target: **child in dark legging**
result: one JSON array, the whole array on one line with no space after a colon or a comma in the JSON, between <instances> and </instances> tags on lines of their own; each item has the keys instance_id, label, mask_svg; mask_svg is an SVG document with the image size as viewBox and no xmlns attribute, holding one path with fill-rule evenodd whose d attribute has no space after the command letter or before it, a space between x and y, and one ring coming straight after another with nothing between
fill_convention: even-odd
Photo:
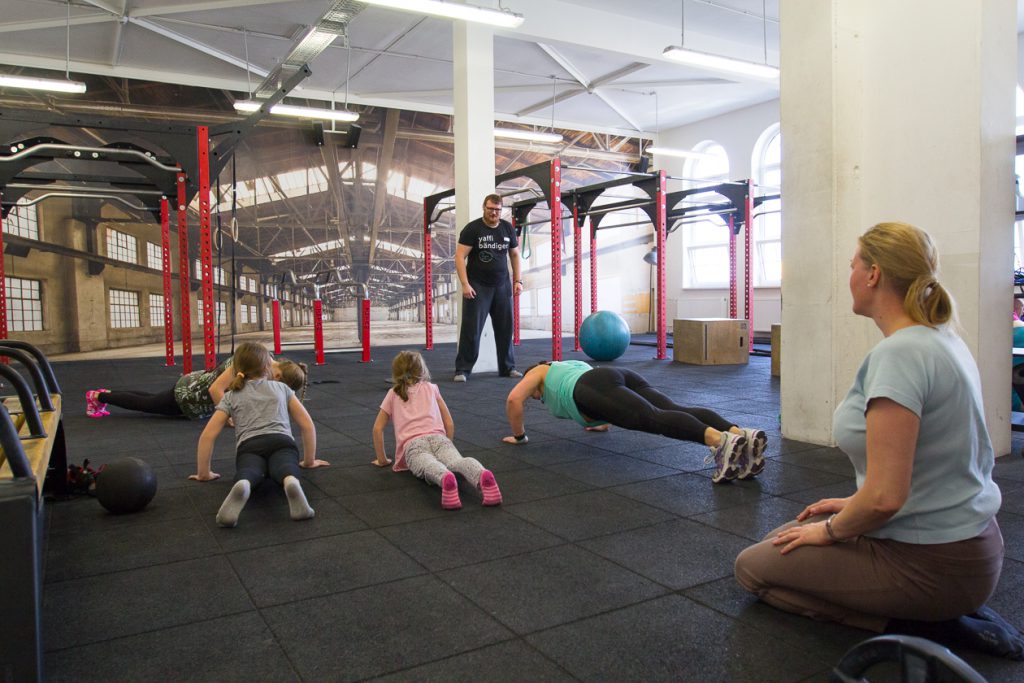
<instances>
[{"instance_id":1,"label":"child in dark legging","mask_svg":"<svg viewBox=\"0 0 1024 683\"><path fill-rule=\"evenodd\" d=\"M574 420L588 430L603 431L612 425L627 429L657 434L676 439L703 443L712 449L707 461L715 464L712 480L716 483L737 478L746 479L754 477L763 470L767 437L761 429L741 428L707 408L681 406L652 387L642 376L630 370L610 367L594 368L582 361L569 360L541 363L531 368L507 397L506 410L513 435L502 438L505 443L524 444L528 441L523 420L523 407L528 398L540 399L554 416Z\"/></svg>"},{"instance_id":2,"label":"child in dark legging","mask_svg":"<svg viewBox=\"0 0 1024 683\"><path fill-rule=\"evenodd\" d=\"M100 419L110 414L106 405L153 414L178 417L183 416L193 419L203 419L212 414L235 374L232 365L233 357L229 357L211 371L202 370L182 375L171 388L158 392L145 392L126 390L95 389L86 392L87 416ZM300 394L300 402L307 382L307 368L305 364L282 358L271 362L273 379L283 382Z\"/></svg>"},{"instance_id":3,"label":"child in dark legging","mask_svg":"<svg viewBox=\"0 0 1024 683\"><path fill-rule=\"evenodd\" d=\"M212 452L216 439L231 417L234 422L236 437L236 466L235 483L217 513L217 523L224 527L234 527L251 493L268 475L283 487L288 501L291 518L296 521L313 518L314 512L307 501L298 478L299 467L314 468L329 465L326 461L316 459L316 432L311 418L291 389L282 383L272 380L271 356L261 344L243 343L234 356L233 369L236 375L200 437L197 453L197 473L188 478L199 481L209 481L219 478L219 474L211 471ZM298 424L303 440L303 457L301 461L291 428L292 418Z\"/></svg>"}]
</instances>

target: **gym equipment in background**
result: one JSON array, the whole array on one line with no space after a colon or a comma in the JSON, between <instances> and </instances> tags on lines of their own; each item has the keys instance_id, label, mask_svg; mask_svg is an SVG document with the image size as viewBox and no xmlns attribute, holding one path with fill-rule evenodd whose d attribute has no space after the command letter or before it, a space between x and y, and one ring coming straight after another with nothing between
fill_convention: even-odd
<instances>
[{"instance_id":1,"label":"gym equipment in background","mask_svg":"<svg viewBox=\"0 0 1024 683\"><path fill-rule=\"evenodd\" d=\"M580 344L583 351L591 358L598 361L611 361L621 356L629 346L631 334L628 325L622 317L612 311L602 310L591 314L585 318L580 328Z\"/></svg>"},{"instance_id":2,"label":"gym equipment in background","mask_svg":"<svg viewBox=\"0 0 1024 683\"><path fill-rule=\"evenodd\" d=\"M96 479L96 496L102 506L114 514L124 514L140 511L153 499L157 490L157 481L155 473L149 464L137 458L127 458L107 465L101 470Z\"/></svg>"}]
</instances>

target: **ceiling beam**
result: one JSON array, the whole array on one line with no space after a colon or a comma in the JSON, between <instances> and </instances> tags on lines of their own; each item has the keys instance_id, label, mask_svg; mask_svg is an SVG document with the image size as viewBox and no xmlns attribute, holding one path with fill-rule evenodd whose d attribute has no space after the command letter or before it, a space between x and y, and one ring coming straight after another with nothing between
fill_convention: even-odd
<instances>
[{"instance_id":1,"label":"ceiling beam","mask_svg":"<svg viewBox=\"0 0 1024 683\"><path fill-rule=\"evenodd\" d=\"M370 244L368 262L372 267L374 261L378 232L383 219L388 195L387 180L392 164L400 114L399 110L389 109L386 114L384 126L383 139L377 169L377 176L374 197L373 213L370 228Z\"/></svg>"},{"instance_id":2,"label":"ceiling beam","mask_svg":"<svg viewBox=\"0 0 1024 683\"><path fill-rule=\"evenodd\" d=\"M244 70L246 69L262 78L266 77L270 72L212 46L179 33L148 19L130 16L126 19L132 24L161 35L173 41L198 51L206 55L225 62Z\"/></svg>"}]
</instances>

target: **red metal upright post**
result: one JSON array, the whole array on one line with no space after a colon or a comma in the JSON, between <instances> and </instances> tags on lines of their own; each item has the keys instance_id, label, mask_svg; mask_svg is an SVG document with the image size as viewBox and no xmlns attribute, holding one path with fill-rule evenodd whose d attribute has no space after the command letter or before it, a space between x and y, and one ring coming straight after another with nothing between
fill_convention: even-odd
<instances>
[{"instance_id":1,"label":"red metal upright post","mask_svg":"<svg viewBox=\"0 0 1024 683\"><path fill-rule=\"evenodd\" d=\"M521 344L520 325L520 294L515 294L515 287L513 282L513 346L518 346ZM514 231L515 229L515 216L511 215L511 223ZM521 260L520 273L520 279L522 276L522 262Z\"/></svg>"},{"instance_id":2,"label":"red metal upright post","mask_svg":"<svg viewBox=\"0 0 1024 683\"><path fill-rule=\"evenodd\" d=\"M598 253L597 244L597 231L593 224L593 219L588 219L590 230L590 263L591 285L591 313L595 313L598 309L597 268L597 257Z\"/></svg>"},{"instance_id":3,"label":"red metal upright post","mask_svg":"<svg viewBox=\"0 0 1024 683\"><path fill-rule=\"evenodd\" d=\"M202 273L204 348L205 370L211 370L216 367L215 326L217 307L213 287L212 243L210 213L209 139L207 126L197 126L199 185L200 248L201 269Z\"/></svg>"},{"instance_id":4,"label":"red metal upright post","mask_svg":"<svg viewBox=\"0 0 1024 683\"><path fill-rule=\"evenodd\" d=\"M665 359L667 355L667 335L666 312L666 260L667 186L666 171L660 170L658 176L658 184L656 196L656 218L655 222L657 254L656 294L657 300L657 350L656 359Z\"/></svg>"},{"instance_id":5,"label":"red metal upright post","mask_svg":"<svg viewBox=\"0 0 1024 683\"><path fill-rule=\"evenodd\" d=\"M423 224L424 281L425 321L425 349L430 351L433 347L433 332L432 328L433 316L432 305L433 301L432 292L432 264L431 260L432 246L429 217L425 199L424 201ZM364 350L364 356L369 353ZM368 349L364 344L364 349Z\"/></svg>"},{"instance_id":6,"label":"red metal upright post","mask_svg":"<svg viewBox=\"0 0 1024 683\"><path fill-rule=\"evenodd\" d=\"M274 354L277 355L281 354L281 319L280 300L275 298L272 303L272 320L274 344Z\"/></svg>"},{"instance_id":7,"label":"red metal upright post","mask_svg":"<svg viewBox=\"0 0 1024 683\"><path fill-rule=\"evenodd\" d=\"M322 300L317 296L313 303L314 325L314 336L316 356L316 365L325 365L322 314Z\"/></svg>"},{"instance_id":8,"label":"red metal upright post","mask_svg":"<svg viewBox=\"0 0 1024 683\"><path fill-rule=\"evenodd\" d=\"M748 322L748 349L752 351L754 338L753 303L753 283L751 275L752 256L753 208L753 180L747 179L747 191L744 203L744 233L745 255L744 273L745 281L745 317Z\"/></svg>"},{"instance_id":9,"label":"red metal upright post","mask_svg":"<svg viewBox=\"0 0 1024 683\"><path fill-rule=\"evenodd\" d=\"M551 259L552 334L552 360L557 361L562 360L561 289L561 245L562 229L560 191L560 159L555 158L550 161L550 170L548 194L550 213Z\"/></svg>"},{"instance_id":10,"label":"red metal upright post","mask_svg":"<svg viewBox=\"0 0 1024 683\"><path fill-rule=\"evenodd\" d=\"M0 339L8 339L8 326L6 300L6 281L4 267L3 234L3 219L0 214ZM2 199L2 192L0 192L0 199ZM4 360L6 363L7 359L5 356Z\"/></svg>"},{"instance_id":11,"label":"red metal upright post","mask_svg":"<svg viewBox=\"0 0 1024 683\"><path fill-rule=\"evenodd\" d=\"M186 175L178 172L177 179L177 212L179 255L179 273L182 347L183 363L183 375L192 372L191 321L190 306L190 288L189 283L191 270L189 257L186 194Z\"/></svg>"},{"instance_id":12,"label":"red metal upright post","mask_svg":"<svg viewBox=\"0 0 1024 683\"><path fill-rule=\"evenodd\" d=\"M732 320L737 318L737 263L735 227L734 215L730 214L728 219L729 241L729 258L730 280L729 309L729 316Z\"/></svg>"},{"instance_id":13,"label":"red metal upright post","mask_svg":"<svg viewBox=\"0 0 1024 683\"><path fill-rule=\"evenodd\" d=\"M582 312L583 308L582 295L583 282L582 271L582 233L579 221L577 198L574 193L572 210L573 214L574 273L574 351L580 351L580 329L582 322Z\"/></svg>"},{"instance_id":14,"label":"red metal upright post","mask_svg":"<svg viewBox=\"0 0 1024 683\"><path fill-rule=\"evenodd\" d=\"M362 301L362 355L361 362L371 362L370 345L370 330L371 300L367 298Z\"/></svg>"},{"instance_id":15,"label":"red metal upright post","mask_svg":"<svg viewBox=\"0 0 1024 683\"><path fill-rule=\"evenodd\" d=\"M160 201L163 290L163 312L165 336L165 366L174 366L173 315L170 244L169 213L169 203L167 197L163 196Z\"/></svg>"}]
</instances>

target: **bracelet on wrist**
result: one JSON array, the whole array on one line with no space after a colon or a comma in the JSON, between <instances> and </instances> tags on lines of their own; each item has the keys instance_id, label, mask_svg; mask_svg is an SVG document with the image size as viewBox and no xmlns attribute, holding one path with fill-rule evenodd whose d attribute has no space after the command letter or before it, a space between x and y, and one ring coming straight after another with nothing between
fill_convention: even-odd
<instances>
[{"instance_id":1,"label":"bracelet on wrist","mask_svg":"<svg viewBox=\"0 0 1024 683\"><path fill-rule=\"evenodd\" d=\"M833 520L837 514L834 514L825 520L825 529L830 540L835 543L845 543L851 539L840 539L835 533L833 527Z\"/></svg>"},{"instance_id":2,"label":"bracelet on wrist","mask_svg":"<svg viewBox=\"0 0 1024 683\"><path fill-rule=\"evenodd\" d=\"M526 440L527 438L525 431L521 434L515 435L514 433L513 438L518 442L522 442Z\"/></svg>"}]
</instances>

